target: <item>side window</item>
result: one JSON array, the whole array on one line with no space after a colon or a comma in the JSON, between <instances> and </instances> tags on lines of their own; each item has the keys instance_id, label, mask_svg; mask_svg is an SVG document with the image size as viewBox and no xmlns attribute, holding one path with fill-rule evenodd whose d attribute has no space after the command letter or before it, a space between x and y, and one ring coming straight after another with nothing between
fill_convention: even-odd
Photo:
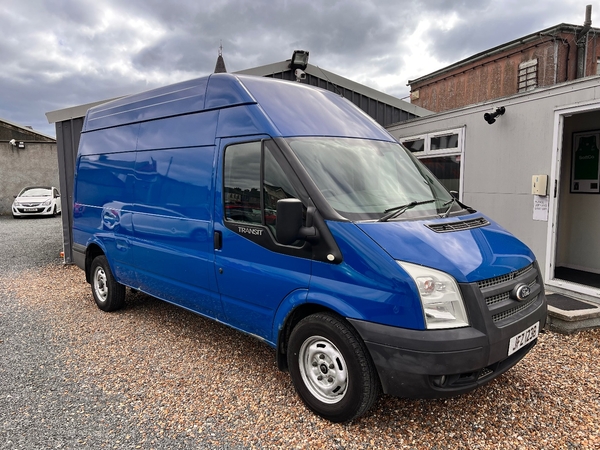
<instances>
[{"instance_id":1,"label":"side window","mask_svg":"<svg viewBox=\"0 0 600 450\"><path fill-rule=\"evenodd\" d=\"M266 149L264 155L264 180L263 184L264 214L265 224L271 227L274 235L275 235L277 201L281 199L290 198L298 198L295 191L279 165L269 150Z\"/></svg>"},{"instance_id":2,"label":"side window","mask_svg":"<svg viewBox=\"0 0 600 450\"><path fill-rule=\"evenodd\" d=\"M459 192L459 196L462 197L462 165L464 146L464 128L449 130L416 136L401 138L400 142L408 148L441 182L449 191L455 191Z\"/></svg>"},{"instance_id":3,"label":"side window","mask_svg":"<svg viewBox=\"0 0 600 450\"><path fill-rule=\"evenodd\" d=\"M256 224L262 224L260 194L260 176L261 142L246 143L228 146L225 152L224 171L224 212L226 220L244 222Z\"/></svg>"},{"instance_id":4,"label":"side window","mask_svg":"<svg viewBox=\"0 0 600 450\"><path fill-rule=\"evenodd\" d=\"M268 147L261 151L261 142L251 142L253 143L235 144L227 147L225 151L224 170L224 215L226 221L243 222L256 225L264 225L270 228L272 235L276 237L277 209L277 202L281 199L298 197L288 178ZM302 246L303 242L297 245Z\"/></svg>"},{"instance_id":5,"label":"side window","mask_svg":"<svg viewBox=\"0 0 600 450\"><path fill-rule=\"evenodd\" d=\"M518 93L524 92L535 89L538 83L537 77L538 73L538 62L537 58L531 60L520 63L518 69Z\"/></svg>"},{"instance_id":6,"label":"side window","mask_svg":"<svg viewBox=\"0 0 600 450\"><path fill-rule=\"evenodd\" d=\"M425 151L425 138L421 137L417 137L412 139L404 140L402 142L405 147L413 153L420 153Z\"/></svg>"}]
</instances>

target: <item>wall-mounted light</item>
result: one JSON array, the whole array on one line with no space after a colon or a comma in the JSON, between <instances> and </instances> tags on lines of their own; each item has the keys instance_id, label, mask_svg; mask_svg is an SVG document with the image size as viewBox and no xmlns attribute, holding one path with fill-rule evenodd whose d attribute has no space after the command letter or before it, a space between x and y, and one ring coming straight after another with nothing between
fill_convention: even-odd
<instances>
[{"instance_id":1,"label":"wall-mounted light","mask_svg":"<svg viewBox=\"0 0 600 450\"><path fill-rule=\"evenodd\" d=\"M505 112L505 107L498 107L495 112L491 113L485 113L484 115L484 119L488 124L492 124L496 121L496 117L497 117L504 114Z\"/></svg>"},{"instance_id":2,"label":"wall-mounted light","mask_svg":"<svg viewBox=\"0 0 600 450\"><path fill-rule=\"evenodd\" d=\"M302 70L305 70L308 64L309 55L309 51L299 50L295 50L293 53L290 65L290 69L294 70L298 68Z\"/></svg>"},{"instance_id":3,"label":"wall-mounted light","mask_svg":"<svg viewBox=\"0 0 600 450\"><path fill-rule=\"evenodd\" d=\"M302 50L294 50L291 61L289 67L293 71L297 81L305 80L306 76L305 69L307 68L309 56L309 52Z\"/></svg>"}]
</instances>

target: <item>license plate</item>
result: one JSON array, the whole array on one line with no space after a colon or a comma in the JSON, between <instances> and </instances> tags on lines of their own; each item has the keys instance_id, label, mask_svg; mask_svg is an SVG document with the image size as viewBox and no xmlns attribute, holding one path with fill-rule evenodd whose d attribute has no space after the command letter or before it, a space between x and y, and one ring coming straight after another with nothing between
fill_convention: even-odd
<instances>
[{"instance_id":1,"label":"license plate","mask_svg":"<svg viewBox=\"0 0 600 450\"><path fill-rule=\"evenodd\" d=\"M37 208L24 208L25 211L30 212L36 212L37 210Z\"/></svg>"},{"instance_id":2,"label":"license plate","mask_svg":"<svg viewBox=\"0 0 600 450\"><path fill-rule=\"evenodd\" d=\"M511 338L509 344L508 354L509 356L523 347L537 338L539 333L539 321L527 329Z\"/></svg>"}]
</instances>

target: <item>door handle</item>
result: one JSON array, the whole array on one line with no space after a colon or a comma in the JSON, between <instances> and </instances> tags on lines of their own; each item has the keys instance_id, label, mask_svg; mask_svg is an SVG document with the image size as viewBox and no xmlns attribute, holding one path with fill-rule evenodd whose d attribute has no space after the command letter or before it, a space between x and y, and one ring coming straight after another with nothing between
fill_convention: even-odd
<instances>
[{"instance_id":1,"label":"door handle","mask_svg":"<svg viewBox=\"0 0 600 450\"><path fill-rule=\"evenodd\" d=\"M214 249L216 250L220 250L222 247L222 232L220 231L214 231L213 239L214 243Z\"/></svg>"}]
</instances>

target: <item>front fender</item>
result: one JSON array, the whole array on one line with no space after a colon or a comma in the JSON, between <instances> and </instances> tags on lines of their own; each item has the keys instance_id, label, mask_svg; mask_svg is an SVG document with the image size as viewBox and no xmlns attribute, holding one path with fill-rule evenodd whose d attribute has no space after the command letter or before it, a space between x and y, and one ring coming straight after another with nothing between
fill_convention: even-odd
<instances>
[{"instance_id":1,"label":"front fender","mask_svg":"<svg viewBox=\"0 0 600 450\"><path fill-rule=\"evenodd\" d=\"M366 320L363 314L338 298L328 294L320 292L314 293L302 288L293 292L286 297L280 305L275 315L271 335L272 342L276 343L276 345L280 345L281 334L290 316L300 305L307 304L313 305L319 310L327 309L336 313L345 318L350 317L358 319Z\"/></svg>"},{"instance_id":2,"label":"front fender","mask_svg":"<svg viewBox=\"0 0 600 450\"><path fill-rule=\"evenodd\" d=\"M278 347L280 334L283 329L288 318L293 311L300 305L305 303L308 295L308 289L299 289L290 293L280 304L274 316L272 332L271 333L271 341Z\"/></svg>"},{"instance_id":3,"label":"front fender","mask_svg":"<svg viewBox=\"0 0 600 450\"><path fill-rule=\"evenodd\" d=\"M276 313L272 332L272 336L276 343L276 359L279 370L287 371L286 345L288 336L295 322L299 321L304 317L318 311L328 310L336 313L343 317L362 317L362 315L356 310L336 297L325 293L315 293L305 290L298 290L289 295L281 304ZM293 317L296 312L300 313L297 317Z\"/></svg>"},{"instance_id":4,"label":"front fender","mask_svg":"<svg viewBox=\"0 0 600 450\"><path fill-rule=\"evenodd\" d=\"M325 292L316 292L310 291L307 299L307 303L318 305L333 311L341 316L345 318L351 317L361 320L367 320L364 316L364 314L346 302L337 297Z\"/></svg>"}]
</instances>

